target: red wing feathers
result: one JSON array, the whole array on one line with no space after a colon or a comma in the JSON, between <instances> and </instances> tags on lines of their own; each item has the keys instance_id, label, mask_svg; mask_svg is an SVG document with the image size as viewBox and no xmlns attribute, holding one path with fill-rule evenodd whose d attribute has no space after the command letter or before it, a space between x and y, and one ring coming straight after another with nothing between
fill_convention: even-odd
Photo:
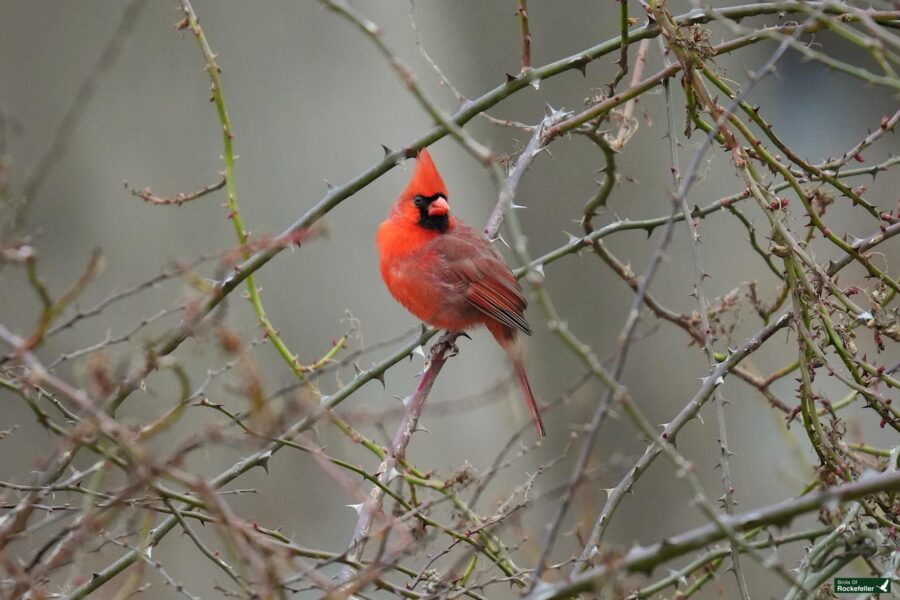
<instances>
[{"instance_id":1,"label":"red wing feathers","mask_svg":"<svg viewBox=\"0 0 900 600\"><path fill-rule=\"evenodd\" d=\"M468 227L459 226L452 234L442 236L435 241L435 250L441 254L448 271L448 275L464 286L464 291L467 301L480 312L513 330L518 330L529 335L533 333L523 315L527 304L517 281L499 255L486 239Z\"/></svg>"}]
</instances>

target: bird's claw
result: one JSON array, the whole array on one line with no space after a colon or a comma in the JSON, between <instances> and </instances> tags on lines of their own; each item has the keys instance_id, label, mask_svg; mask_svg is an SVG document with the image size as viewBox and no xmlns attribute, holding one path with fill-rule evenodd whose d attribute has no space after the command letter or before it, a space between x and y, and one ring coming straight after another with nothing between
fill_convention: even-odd
<instances>
[{"instance_id":1,"label":"bird's claw","mask_svg":"<svg viewBox=\"0 0 900 600\"><path fill-rule=\"evenodd\" d=\"M464 337L471 340L471 336L465 332L461 331L450 337L446 340L447 346L449 353L447 356L448 358L453 357L459 354L460 350L456 342L460 337Z\"/></svg>"}]
</instances>

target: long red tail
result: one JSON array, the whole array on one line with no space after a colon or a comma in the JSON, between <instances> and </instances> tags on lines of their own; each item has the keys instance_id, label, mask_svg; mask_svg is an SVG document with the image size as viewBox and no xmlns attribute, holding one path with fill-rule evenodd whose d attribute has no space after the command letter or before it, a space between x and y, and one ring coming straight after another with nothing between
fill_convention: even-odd
<instances>
[{"instance_id":1,"label":"long red tail","mask_svg":"<svg viewBox=\"0 0 900 600\"><path fill-rule=\"evenodd\" d=\"M541 438L546 437L545 429L541 417L538 405L533 394L524 366L520 360L514 360L513 363L516 374L519 381L526 404L533 420L536 431Z\"/></svg>"}]
</instances>

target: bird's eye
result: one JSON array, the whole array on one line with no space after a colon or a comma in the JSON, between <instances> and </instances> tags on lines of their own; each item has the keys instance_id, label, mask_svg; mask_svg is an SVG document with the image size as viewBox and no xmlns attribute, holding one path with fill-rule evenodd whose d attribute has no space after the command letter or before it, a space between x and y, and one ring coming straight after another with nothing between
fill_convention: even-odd
<instances>
[{"instance_id":1,"label":"bird's eye","mask_svg":"<svg viewBox=\"0 0 900 600\"><path fill-rule=\"evenodd\" d=\"M417 195L414 199L414 203L416 207L421 208L425 206L426 204L426 200L423 196L419 195Z\"/></svg>"}]
</instances>

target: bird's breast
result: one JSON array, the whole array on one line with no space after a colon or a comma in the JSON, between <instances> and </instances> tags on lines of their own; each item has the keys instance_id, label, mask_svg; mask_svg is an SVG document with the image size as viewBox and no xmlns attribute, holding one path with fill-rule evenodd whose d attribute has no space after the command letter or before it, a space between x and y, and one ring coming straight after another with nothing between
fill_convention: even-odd
<instances>
[{"instance_id":1,"label":"bird's breast","mask_svg":"<svg viewBox=\"0 0 900 600\"><path fill-rule=\"evenodd\" d=\"M427 268L420 264L411 260L398 259L387 263L382 261L381 270L383 279L392 296L408 310L424 322L431 323L435 312L441 305L441 297L440 290Z\"/></svg>"},{"instance_id":2,"label":"bird's breast","mask_svg":"<svg viewBox=\"0 0 900 600\"><path fill-rule=\"evenodd\" d=\"M405 226L389 218L379 227L376 237L376 245L379 253L381 274L387 288L394 298L421 320L429 323L435 309L440 303L440 292L434 280L434 260L427 250L428 244L433 235L425 235L416 228Z\"/></svg>"},{"instance_id":3,"label":"bird's breast","mask_svg":"<svg viewBox=\"0 0 900 600\"><path fill-rule=\"evenodd\" d=\"M394 223L389 219L378 230L376 241L380 257L380 269L383 281L393 297L410 312L422 321L437 328L459 331L473 327L482 321L481 314L467 301L464 288L456 278L450 277L446 257L435 248L445 234Z\"/></svg>"}]
</instances>

